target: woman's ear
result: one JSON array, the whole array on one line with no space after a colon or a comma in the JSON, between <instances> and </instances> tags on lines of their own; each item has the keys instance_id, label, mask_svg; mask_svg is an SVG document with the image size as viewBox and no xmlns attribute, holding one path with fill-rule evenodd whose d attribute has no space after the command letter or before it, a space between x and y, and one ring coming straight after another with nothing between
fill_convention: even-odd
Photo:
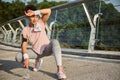
<instances>
[{"instance_id":1,"label":"woman's ear","mask_svg":"<svg viewBox=\"0 0 120 80\"><path fill-rule=\"evenodd\" d=\"M24 12L25 16L27 13L25 10Z\"/></svg>"}]
</instances>

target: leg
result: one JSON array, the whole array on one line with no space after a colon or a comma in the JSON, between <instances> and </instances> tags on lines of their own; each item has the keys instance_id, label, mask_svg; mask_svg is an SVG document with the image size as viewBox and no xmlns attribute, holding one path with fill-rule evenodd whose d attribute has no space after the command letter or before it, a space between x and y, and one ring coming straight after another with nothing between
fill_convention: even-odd
<instances>
[{"instance_id":1,"label":"leg","mask_svg":"<svg viewBox=\"0 0 120 80\"><path fill-rule=\"evenodd\" d=\"M38 72L36 71L40 70L40 68L43 62L42 58L39 57L39 54L33 51L37 56L35 59L35 68L34 66L33 71Z\"/></svg>"},{"instance_id":2,"label":"leg","mask_svg":"<svg viewBox=\"0 0 120 80\"><path fill-rule=\"evenodd\" d=\"M38 57L41 58L46 56L50 56L52 53L54 55L55 59L57 65L58 71L62 69L62 64L61 53L61 49L58 41L54 39L55 40L51 40L50 44L47 46L43 52L43 54Z\"/></svg>"},{"instance_id":3,"label":"leg","mask_svg":"<svg viewBox=\"0 0 120 80\"><path fill-rule=\"evenodd\" d=\"M65 76L62 66L62 60L61 49L58 41L57 40L53 40L51 41L52 47L52 51L56 61L57 67L58 74L57 72L57 74L59 79L66 78L66 74Z\"/></svg>"},{"instance_id":4,"label":"leg","mask_svg":"<svg viewBox=\"0 0 120 80\"><path fill-rule=\"evenodd\" d=\"M51 56L49 55L53 54L56 62L57 68L57 74L59 79L66 78L66 74L65 76L62 66L62 60L61 49L58 41L54 39L55 40L52 40L48 46L47 46L43 52L43 54L38 57L41 58L47 56Z\"/></svg>"},{"instance_id":5,"label":"leg","mask_svg":"<svg viewBox=\"0 0 120 80\"><path fill-rule=\"evenodd\" d=\"M53 55L54 55L57 66L58 71L62 69L62 58L61 55L62 57L61 53L61 49L58 41L56 40L52 40L51 42Z\"/></svg>"},{"instance_id":6,"label":"leg","mask_svg":"<svg viewBox=\"0 0 120 80\"><path fill-rule=\"evenodd\" d=\"M37 58L35 60L35 69L34 67L33 71L38 71L43 61L43 59L42 58L46 56L50 56L52 53L52 49L50 43L45 49L41 55L40 55L35 52L37 54Z\"/></svg>"},{"instance_id":7,"label":"leg","mask_svg":"<svg viewBox=\"0 0 120 80\"><path fill-rule=\"evenodd\" d=\"M35 61L35 68L34 66L33 71L35 71L35 72L39 70L40 70L40 68L43 62L43 59L41 58L36 58Z\"/></svg>"}]
</instances>

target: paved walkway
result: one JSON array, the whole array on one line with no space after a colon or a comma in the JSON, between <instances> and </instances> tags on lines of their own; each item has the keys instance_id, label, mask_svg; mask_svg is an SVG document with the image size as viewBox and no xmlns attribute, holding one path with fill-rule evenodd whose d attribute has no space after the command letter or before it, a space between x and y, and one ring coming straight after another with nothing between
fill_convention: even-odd
<instances>
[{"instance_id":1,"label":"paved walkway","mask_svg":"<svg viewBox=\"0 0 120 80\"><path fill-rule=\"evenodd\" d=\"M120 60L118 59L110 59L94 57L86 56L79 56L63 54L63 66L65 71L68 78L65 80L120 80ZM2 45L0 45L0 80L24 80L22 76L24 75L25 71L23 68L22 64L15 62L14 57L17 52L21 50L20 49L6 46ZM30 61L30 69L29 74L30 74L30 79L28 80L57 80L56 71L56 67L55 63L54 58L53 56L49 56L51 57L47 57L43 58L44 61L40 71L38 72L33 72L31 69L34 65L33 60Z\"/></svg>"}]
</instances>

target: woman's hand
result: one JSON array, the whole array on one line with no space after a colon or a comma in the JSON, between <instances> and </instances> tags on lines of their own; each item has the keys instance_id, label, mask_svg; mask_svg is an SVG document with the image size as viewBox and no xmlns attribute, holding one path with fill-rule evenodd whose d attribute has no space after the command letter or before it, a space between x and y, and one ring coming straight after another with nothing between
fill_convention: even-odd
<instances>
[{"instance_id":1,"label":"woman's hand","mask_svg":"<svg viewBox=\"0 0 120 80\"><path fill-rule=\"evenodd\" d=\"M24 63L24 68L28 68L29 64L29 58L28 58L24 60L23 65Z\"/></svg>"},{"instance_id":2,"label":"woman's hand","mask_svg":"<svg viewBox=\"0 0 120 80\"><path fill-rule=\"evenodd\" d=\"M27 11L24 12L26 16L31 16L35 15L35 12L31 10L29 10L26 12Z\"/></svg>"}]
</instances>

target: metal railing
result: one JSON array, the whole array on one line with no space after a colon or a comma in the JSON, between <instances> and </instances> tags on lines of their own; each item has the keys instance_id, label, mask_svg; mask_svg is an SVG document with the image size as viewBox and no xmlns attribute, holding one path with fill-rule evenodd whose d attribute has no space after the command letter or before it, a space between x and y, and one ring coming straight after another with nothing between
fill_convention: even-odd
<instances>
[{"instance_id":1,"label":"metal railing","mask_svg":"<svg viewBox=\"0 0 120 80\"><path fill-rule=\"evenodd\" d=\"M65 17L71 17L70 15L65 16L64 12L67 10L69 12L70 10L68 9L71 9L75 7L75 8L77 7L81 7L81 10L83 14L76 14L79 15L81 15L81 17L86 18L80 21L82 22L86 21L87 25L89 24L88 28L89 30L88 37L90 37L86 39L88 39L88 45L87 43L88 48L88 52L90 52L94 51L95 44L96 42L96 38L95 38L97 34L96 31L97 25L98 27L97 22L100 17L102 13L98 12L91 16L91 15L88 8L87 7L86 3L89 3L95 1L93 0L78 0L80 1L76 1L67 3L53 7L51 7L52 11L52 13L48 22L46 25L47 34L50 39L52 38L56 38L59 39L60 33L63 32L65 27L69 24L67 24L67 21L66 22L67 25L65 25L64 21L64 19L66 18L62 19L62 14ZM24 27L26 24L25 25L26 20L25 16L21 16L21 17L16 18L2 24L1 25L1 30L3 37L3 39L1 41L2 44L10 45L11 46L20 47L21 37L20 39L21 32ZM15 23L19 23L17 25L16 24L14 29L14 26L11 25ZM72 16L77 15L75 14L75 11ZM60 30L57 30L57 34L54 33L56 33L56 29L58 29ZM73 21L68 21L68 22L73 23L71 22ZM53 37L56 35L58 37ZM63 22L63 23L61 22L62 20ZM79 39L81 38L79 37L78 37ZM70 24L72 25L74 24ZM61 27L62 25L62 29Z\"/></svg>"},{"instance_id":2,"label":"metal railing","mask_svg":"<svg viewBox=\"0 0 120 80\"><path fill-rule=\"evenodd\" d=\"M1 29L4 36L2 43L4 43L12 45L14 44L12 43L16 44L14 43L18 42L20 41L17 41L17 35L19 34L20 36L20 33L18 33L19 29L21 31L23 27L24 29L24 25L22 21L23 19L25 23L25 16L20 16L22 17L19 17L15 19L9 21L2 24L2 28L1 26L2 29ZM81 1L76 1L68 3L67 3L57 6L50 8L54 11L58 11L57 10L65 8L74 6L75 5L83 5L85 12L88 18L89 22L91 26L91 33L89 43L88 51L90 52L94 50L95 38L95 27L92 20L91 21L90 15L85 4L87 2L94 1L92 0L79 0ZM56 24L56 20L55 20L50 23L50 27L49 28L47 24L47 29L46 27L48 34L49 39L51 35L51 31L54 24L55 25ZM18 22L21 27L17 27L16 29L13 29L13 26L12 28L11 23L15 23ZM9 25L7 26L10 28L8 31L7 27L5 27L5 25ZM57 15L57 12L56 13Z\"/></svg>"}]
</instances>

